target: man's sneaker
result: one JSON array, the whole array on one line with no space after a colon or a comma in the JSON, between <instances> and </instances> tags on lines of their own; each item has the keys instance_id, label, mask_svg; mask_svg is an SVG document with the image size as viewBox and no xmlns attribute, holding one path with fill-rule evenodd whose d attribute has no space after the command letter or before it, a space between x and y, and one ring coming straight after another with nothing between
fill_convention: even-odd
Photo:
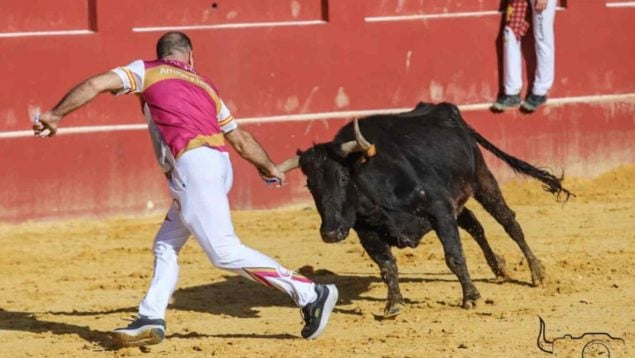
<instances>
[{"instance_id":1,"label":"man's sneaker","mask_svg":"<svg viewBox=\"0 0 635 358\"><path fill-rule=\"evenodd\" d=\"M504 111L505 109L514 107L520 105L521 101L519 95L505 95L500 96L494 104L490 107L493 111L500 112Z\"/></svg>"},{"instance_id":2,"label":"man's sneaker","mask_svg":"<svg viewBox=\"0 0 635 358\"><path fill-rule=\"evenodd\" d=\"M125 347L159 344L165 338L165 321L162 319L151 319L142 315L125 328L115 329L112 333L112 338Z\"/></svg>"},{"instance_id":3,"label":"man's sneaker","mask_svg":"<svg viewBox=\"0 0 635 358\"><path fill-rule=\"evenodd\" d=\"M547 102L547 96L545 95L538 95L530 94L526 99L521 105L521 109L527 112L534 112L537 108L538 107L543 104Z\"/></svg>"},{"instance_id":4,"label":"man's sneaker","mask_svg":"<svg viewBox=\"0 0 635 358\"><path fill-rule=\"evenodd\" d=\"M335 285L327 285L315 284L315 290L317 294L317 298L315 301L304 306L301 310L305 323L305 325L301 332L302 336L307 339L314 339L321 335L327 324L331 313L338 299L338 291Z\"/></svg>"}]
</instances>

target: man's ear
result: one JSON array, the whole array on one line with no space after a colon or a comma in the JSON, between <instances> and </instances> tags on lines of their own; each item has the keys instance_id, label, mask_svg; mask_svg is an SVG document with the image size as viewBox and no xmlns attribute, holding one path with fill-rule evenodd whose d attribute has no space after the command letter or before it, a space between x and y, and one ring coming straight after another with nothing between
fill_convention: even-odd
<instances>
[{"instance_id":1,"label":"man's ear","mask_svg":"<svg viewBox=\"0 0 635 358\"><path fill-rule=\"evenodd\" d=\"M194 66L194 62L193 51L190 51L188 55L188 63L191 67L193 70Z\"/></svg>"}]
</instances>

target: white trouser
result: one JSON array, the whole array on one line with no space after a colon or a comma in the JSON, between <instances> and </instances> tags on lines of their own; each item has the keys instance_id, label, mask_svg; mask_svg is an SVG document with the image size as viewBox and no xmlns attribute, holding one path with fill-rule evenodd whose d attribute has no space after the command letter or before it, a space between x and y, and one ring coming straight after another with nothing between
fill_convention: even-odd
<instances>
[{"instance_id":1,"label":"white trouser","mask_svg":"<svg viewBox=\"0 0 635 358\"><path fill-rule=\"evenodd\" d=\"M532 8L532 26L535 42L536 61L537 61L532 93L536 95L546 95L550 89L554 80L555 64L555 51L554 24L557 0L549 0L546 8L541 12L535 11L535 0L530 0ZM504 33L504 90L506 95L516 95L520 93L523 84L522 79L522 65L521 42L516 37L513 31L507 26L505 26Z\"/></svg>"},{"instance_id":2,"label":"white trouser","mask_svg":"<svg viewBox=\"0 0 635 358\"><path fill-rule=\"evenodd\" d=\"M281 266L271 258L242 244L234 232L227 195L232 184L233 177L231 165L228 154L206 147L201 147L186 152L178 159L169 184L172 195L175 200L155 238L153 250L155 257L153 278L149 289L139 308L139 313L144 316L163 319L170 298L176 287L178 276L178 254L190 235L194 236L211 261L216 267L238 273L247 278L278 289L288 294L300 308L317 298L313 282L306 278Z\"/></svg>"}]
</instances>

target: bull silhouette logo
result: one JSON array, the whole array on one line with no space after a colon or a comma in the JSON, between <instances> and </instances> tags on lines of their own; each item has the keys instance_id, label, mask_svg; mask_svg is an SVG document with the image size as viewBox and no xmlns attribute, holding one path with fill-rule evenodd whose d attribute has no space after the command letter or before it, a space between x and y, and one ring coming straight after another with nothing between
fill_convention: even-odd
<instances>
[{"instance_id":1,"label":"bull silhouette logo","mask_svg":"<svg viewBox=\"0 0 635 358\"><path fill-rule=\"evenodd\" d=\"M625 356L625 341L621 338L612 336L611 334L603 332L588 332L576 337L568 334L548 340L546 338L546 326L544 320L538 315L540 325L537 343L538 348L544 352L563 357L572 357L591 358L600 357L604 358Z\"/></svg>"}]
</instances>

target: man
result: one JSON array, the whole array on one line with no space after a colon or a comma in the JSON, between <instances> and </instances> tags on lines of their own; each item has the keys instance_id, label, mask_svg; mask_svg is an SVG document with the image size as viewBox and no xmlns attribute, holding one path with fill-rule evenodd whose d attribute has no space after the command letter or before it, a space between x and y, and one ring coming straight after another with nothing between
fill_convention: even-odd
<instances>
[{"instance_id":1,"label":"man","mask_svg":"<svg viewBox=\"0 0 635 358\"><path fill-rule=\"evenodd\" d=\"M492 110L501 112L506 109L520 105L522 110L526 112L533 112L547 101L547 95L554 81L555 54L554 33L554 24L557 0L508 0L506 24L504 29L503 66L504 74L503 78L504 84L504 92L492 106ZM526 20L526 11L528 7L528 1L532 7L532 25L535 42L535 48L537 64L532 91L527 95L526 100L521 103L520 92L523 84L522 79L522 68L521 39L527 32L529 24Z\"/></svg>"},{"instance_id":2,"label":"man","mask_svg":"<svg viewBox=\"0 0 635 358\"><path fill-rule=\"evenodd\" d=\"M168 185L174 200L154 241L154 273L149 290L139 306L139 317L127 327L113 330L113 338L126 347L160 343L165 336L165 311L178 279L178 254L190 235L194 236L216 267L235 272L259 283L279 289L289 295L301 309L306 324L300 333L306 339L316 339L324 330L338 297L338 291L334 285L321 285L285 268L272 259L242 244L235 234L232 225L227 195L232 183L232 170L225 140L235 149L238 154L256 167L263 178L283 184L286 177L276 167L262 147L249 132L239 127L212 84L194 71L194 58L190 39L182 32L168 32L159 39L156 46L158 60L150 61L139 60L92 77L70 90L54 108L40 115L33 125L35 135L46 137L55 135L60 120L66 115L89 102L102 92L110 92L117 95L135 93L140 97L158 161L168 180Z\"/></svg>"}]
</instances>

